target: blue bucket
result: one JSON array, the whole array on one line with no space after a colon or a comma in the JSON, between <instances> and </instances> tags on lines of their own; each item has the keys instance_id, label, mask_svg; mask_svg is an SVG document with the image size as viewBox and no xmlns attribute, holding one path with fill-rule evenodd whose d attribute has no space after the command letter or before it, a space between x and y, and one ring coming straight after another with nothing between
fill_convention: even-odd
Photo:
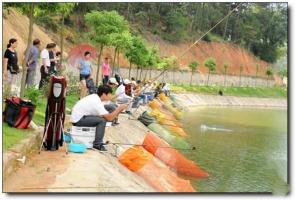
<instances>
[{"instance_id":1,"label":"blue bucket","mask_svg":"<svg viewBox=\"0 0 295 200\"><path fill-rule=\"evenodd\" d=\"M70 134L66 133L64 133L63 136L64 136L64 140L66 143L70 143L72 140L72 138Z\"/></svg>"},{"instance_id":2,"label":"blue bucket","mask_svg":"<svg viewBox=\"0 0 295 200\"><path fill-rule=\"evenodd\" d=\"M68 149L70 152L79 153L85 153L87 149L87 146L84 144L79 144L72 143L68 144Z\"/></svg>"}]
</instances>

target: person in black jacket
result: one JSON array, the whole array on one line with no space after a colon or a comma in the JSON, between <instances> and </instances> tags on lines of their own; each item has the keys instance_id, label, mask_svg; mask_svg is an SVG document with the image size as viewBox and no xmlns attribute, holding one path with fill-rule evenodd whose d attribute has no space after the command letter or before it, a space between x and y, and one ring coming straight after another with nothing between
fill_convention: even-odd
<instances>
[{"instance_id":1,"label":"person in black jacket","mask_svg":"<svg viewBox=\"0 0 295 200\"><path fill-rule=\"evenodd\" d=\"M17 39L13 38L11 38L8 43L7 48L4 54L3 64L4 80L4 81L8 81L8 84L11 85L11 84L16 81L14 80L19 72L18 59L16 49L18 44Z\"/></svg>"}]
</instances>

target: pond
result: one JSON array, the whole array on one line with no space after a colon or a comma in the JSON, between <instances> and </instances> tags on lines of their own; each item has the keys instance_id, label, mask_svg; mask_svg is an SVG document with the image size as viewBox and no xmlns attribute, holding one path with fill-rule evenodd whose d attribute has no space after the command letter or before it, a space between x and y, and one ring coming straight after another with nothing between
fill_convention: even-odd
<instances>
[{"instance_id":1,"label":"pond","mask_svg":"<svg viewBox=\"0 0 295 200\"><path fill-rule=\"evenodd\" d=\"M278 194L285 194L288 192L287 175L287 154L288 150L287 119L287 110L279 109L266 109L225 107L213 108L203 107L201 108L194 108L185 114L183 121L186 131L189 135L188 140L197 150L186 154L187 157L195 162L211 176L207 179L192 181L194 187L200 192L270 192Z\"/></svg>"}]
</instances>

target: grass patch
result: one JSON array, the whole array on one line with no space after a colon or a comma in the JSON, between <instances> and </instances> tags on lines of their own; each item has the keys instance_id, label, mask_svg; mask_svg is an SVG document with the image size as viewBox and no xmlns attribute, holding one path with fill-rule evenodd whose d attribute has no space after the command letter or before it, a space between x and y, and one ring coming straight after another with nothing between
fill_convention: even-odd
<instances>
[{"instance_id":1,"label":"grass patch","mask_svg":"<svg viewBox=\"0 0 295 200\"><path fill-rule=\"evenodd\" d=\"M260 97L279 98L287 98L287 88L283 87L255 87L257 88L251 87L237 87L229 86L231 87L215 86L201 86L199 85L191 86L187 84L183 84L179 85L171 85L171 90L175 92L192 92L196 93L207 94L218 95L219 90L222 90L223 94L223 95L230 96L254 97Z\"/></svg>"},{"instance_id":2,"label":"grass patch","mask_svg":"<svg viewBox=\"0 0 295 200\"><path fill-rule=\"evenodd\" d=\"M10 127L9 127L7 123L3 123L2 125L3 131L3 147L4 151L6 151L15 144L19 143L22 139L26 138L31 132L33 130L29 129L18 129Z\"/></svg>"}]
</instances>

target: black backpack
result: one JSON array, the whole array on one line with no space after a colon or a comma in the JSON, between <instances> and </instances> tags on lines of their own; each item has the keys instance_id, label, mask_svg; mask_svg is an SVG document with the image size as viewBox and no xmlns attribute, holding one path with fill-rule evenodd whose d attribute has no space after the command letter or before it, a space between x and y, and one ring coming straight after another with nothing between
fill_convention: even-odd
<instances>
[{"instance_id":1,"label":"black backpack","mask_svg":"<svg viewBox=\"0 0 295 200\"><path fill-rule=\"evenodd\" d=\"M28 128L34 114L36 106L32 103L29 101L25 101L21 99L18 97L11 97L13 98L8 98L5 100L6 106L5 104L5 109L3 113L4 122L7 122L9 126L17 128L25 129Z\"/></svg>"}]
</instances>

